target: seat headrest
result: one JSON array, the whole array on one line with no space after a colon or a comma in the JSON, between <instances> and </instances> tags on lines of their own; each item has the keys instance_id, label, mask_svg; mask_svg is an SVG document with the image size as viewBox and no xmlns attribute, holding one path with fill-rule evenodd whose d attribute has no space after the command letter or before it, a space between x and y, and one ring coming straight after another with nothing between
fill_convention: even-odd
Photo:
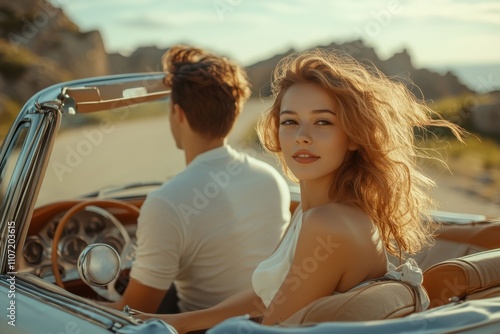
<instances>
[{"instance_id":1,"label":"seat headrest","mask_svg":"<svg viewBox=\"0 0 500 334\"><path fill-rule=\"evenodd\" d=\"M500 249L495 249L441 262L432 266L425 271L423 285L427 291L430 299L430 307L440 306L449 303L451 298L460 300L471 294L494 287L500 286Z\"/></svg>"},{"instance_id":2,"label":"seat headrest","mask_svg":"<svg viewBox=\"0 0 500 334\"><path fill-rule=\"evenodd\" d=\"M377 281L371 282L367 285L361 286L344 293L339 293L319 299L313 302L293 315L280 325L285 326L294 326L311 324L332 321L359 321L378 320L403 317L416 311L417 298L414 290L410 285L400 281L390 280L385 281Z\"/></svg>"}]
</instances>

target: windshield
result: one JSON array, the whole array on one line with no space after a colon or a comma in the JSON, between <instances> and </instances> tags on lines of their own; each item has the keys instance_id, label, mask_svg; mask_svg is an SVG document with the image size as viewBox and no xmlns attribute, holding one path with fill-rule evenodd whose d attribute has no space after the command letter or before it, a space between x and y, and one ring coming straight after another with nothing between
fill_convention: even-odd
<instances>
[{"instance_id":1,"label":"windshield","mask_svg":"<svg viewBox=\"0 0 500 334\"><path fill-rule=\"evenodd\" d=\"M37 202L37 206L50 202L74 198L106 188L140 182L164 181L179 172L184 166L183 152L177 149L170 133L168 117L169 104L168 98L133 106L86 114L64 115L60 131L57 136Z\"/></svg>"}]
</instances>

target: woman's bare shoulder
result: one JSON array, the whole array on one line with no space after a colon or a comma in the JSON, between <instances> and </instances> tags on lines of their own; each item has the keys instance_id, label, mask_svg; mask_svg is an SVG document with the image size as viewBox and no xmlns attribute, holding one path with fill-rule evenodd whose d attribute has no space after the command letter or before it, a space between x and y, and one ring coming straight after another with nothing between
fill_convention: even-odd
<instances>
[{"instance_id":1,"label":"woman's bare shoulder","mask_svg":"<svg viewBox=\"0 0 500 334\"><path fill-rule=\"evenodd\" d=\"M330 203L307 210L304 214L303 219L304 224L313 225L318 228L331 229L337 230L348 227L364 225L368 224L372 225L371 220L367 214L357 207L338 203Z\"/></svg>"}]
</instances>

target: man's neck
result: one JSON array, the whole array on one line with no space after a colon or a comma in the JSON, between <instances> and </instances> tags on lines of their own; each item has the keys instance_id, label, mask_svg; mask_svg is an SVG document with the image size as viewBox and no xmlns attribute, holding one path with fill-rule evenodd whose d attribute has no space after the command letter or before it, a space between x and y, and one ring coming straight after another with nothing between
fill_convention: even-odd
<instances>
[{"instance_id":1,"label":"man's neck","mask_svg":"<svg viewBox=\"0 0 500 334\"><path fill-rule=\"evenodd\" d=\"M201 138L192 139L194 140L190 140L184 148L185 157L186 165L187 165L197 156L201 154L216 148L223 146L226 142L226 138L213 139Z\"/></svg>"}]
</instances>

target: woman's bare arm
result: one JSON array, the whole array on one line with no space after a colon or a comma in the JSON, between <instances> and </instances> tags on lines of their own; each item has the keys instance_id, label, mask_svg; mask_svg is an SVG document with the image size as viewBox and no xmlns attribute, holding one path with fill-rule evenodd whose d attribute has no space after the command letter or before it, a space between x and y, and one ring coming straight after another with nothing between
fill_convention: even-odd
<instances>
[{"instance_id":1,"label":"woman's bare arm","mask_svg":"<svg viewBox=\"0 0 500 334\"><path fill-rule=\"evenodd\" d=\"M352 244L349 240L349 234L341 224L333 224L330 216L325 218L310 214L307 220L305 217L297 244L292 265L283 283L267 309L264 313L263 324L274 325L287 319L295 313L317 299L330 295L336 290L337 286L346 270L352 249Z\"/></svg>"},{"instance_id":2,"label":"woman's bare arm","mask_svg":"<svg viewBox=\"0 0 500 334\"><path fill-rule=\"evenodd\" d=\"M235 295L212 307L207 309L177 314L150 314L146 313L136 317L141 319L158 318L163 320L173 326L180 333L185 333L190 331L210 328L219 323L231 317L248 314L251 317L257 317L263 314L265 307L260 298L256 295L254 291L250 290Z\"/></svg>"}]
</instances>

